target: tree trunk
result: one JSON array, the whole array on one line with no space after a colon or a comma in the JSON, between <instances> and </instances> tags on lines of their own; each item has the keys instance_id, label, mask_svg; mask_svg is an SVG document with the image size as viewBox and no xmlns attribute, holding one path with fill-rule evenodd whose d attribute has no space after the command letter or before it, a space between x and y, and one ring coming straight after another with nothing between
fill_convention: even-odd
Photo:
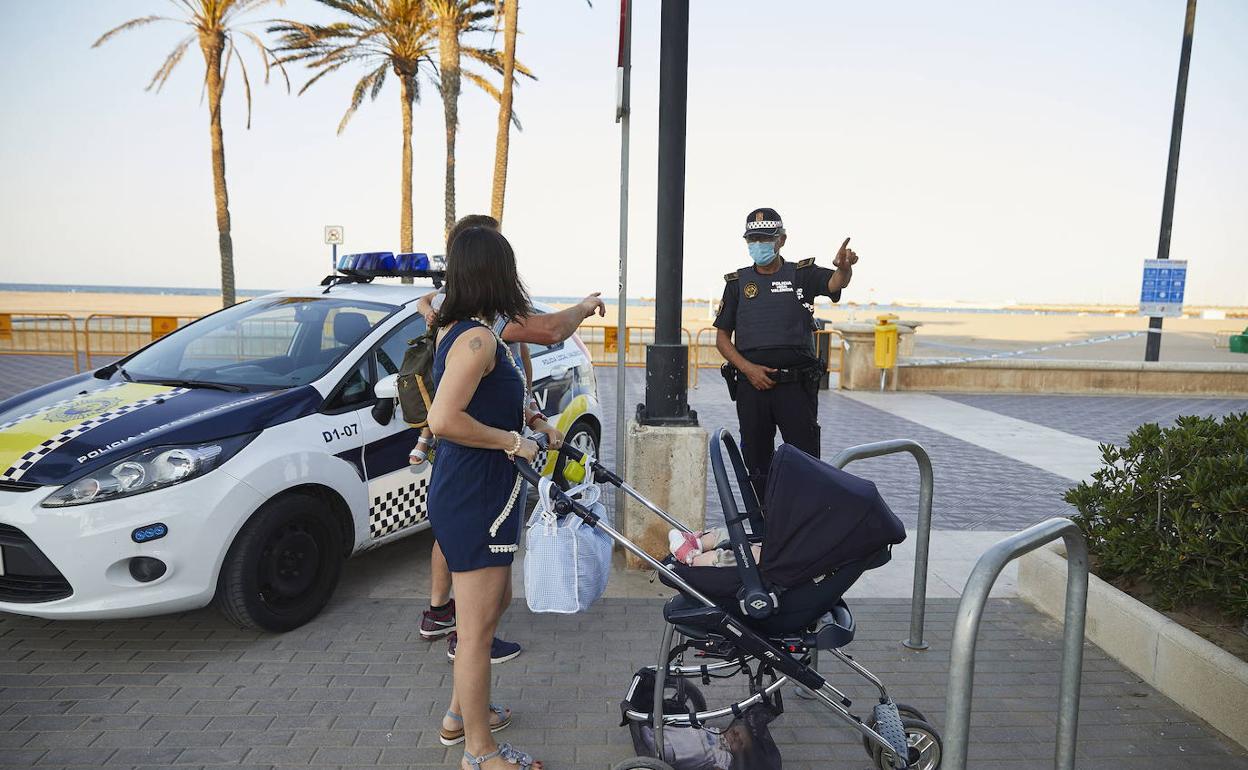
<instances>
[{"instance_id":1,"label":"tree trunk","mask_svg":"<svg viewBox=\"0 0 1248 770\"><path fill-rule=\"evenodd\" d=\"M225 308L236 303L231 227L225 172L223 137L221 121L221 101L224 84L222 78L222 55L224 47L224 38L220 35L206 35L200 37L200 45L206 62L206 86L210 117L211 158L220 258L222 301Z\"/></svg>"},{"instance_id":2,"label":"tree trunk","mask_svg":"<svg viewBox=\"0 0 1248 770\"><path fill-rule=\"evenodd\" d=\"M413 248L412 159L412 113L415 90L414 77L409 77L400 73L402 122L401 202L400 223L400 251L404 253L412 252ZM403 283L413 283L412 277L402 278Z\"/></svg>"},{"instance_id":3,"label":"tree trunk","mask_svg":"<svg viewBox=\"0 0 1248 770\"><path fill-rule=\"evenodd\" d=\"M505 0L504 11L504 62L503 85L499 109L498 130L496 142L496 152L491 200L491 214L501 225L503 218L509 148L509 134L512 117L513 89L519 0Z\"/></svg>"},{"instance_id":4,"label":"tree trunk","mask_svg":"<svg viewBox=\"0 0 1248 770\"><path fill-rule=\"evenodd\" d=\"M444 238L448 236L456 220L455 150L458 118L457 104L461 89L460 50L458 23L452 12L439 20L439 44L441 79L441 93L444 110L446 157L444 199L445 203L444 226Z\"/></svg>"}]
</instances>

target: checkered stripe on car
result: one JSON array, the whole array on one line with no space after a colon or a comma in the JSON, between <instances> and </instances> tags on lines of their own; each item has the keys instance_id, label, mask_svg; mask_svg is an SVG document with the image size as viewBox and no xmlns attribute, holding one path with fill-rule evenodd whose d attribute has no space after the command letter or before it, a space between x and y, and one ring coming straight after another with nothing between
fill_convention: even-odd
<instances>
[{"instance_id":1,"label":"checkered stripe on car","mask_svg":"<svg viewBox=\"0 0 1248 770\"><path fill-rule=\"evenodd\" d=\"M161 402L186 392L188 388L176 388L172 390L124 405L86 420L43 441L25 453L7 469L0 474L0 479L8 481L17 481L40 460L66 443L101 425L152 404Z\"/></svg>"},{"instance_id":2,"label":"checkered stripe on car","mask_svg":"<svg viewBox=\"0 0 1248 770\"><path fill-rule=\"evenodd\" d=\"M428 473L416 480L372 497L369 513L370 533L373 538L382 537L413 525L427 517Z\"/></svg>"}]
</instances>

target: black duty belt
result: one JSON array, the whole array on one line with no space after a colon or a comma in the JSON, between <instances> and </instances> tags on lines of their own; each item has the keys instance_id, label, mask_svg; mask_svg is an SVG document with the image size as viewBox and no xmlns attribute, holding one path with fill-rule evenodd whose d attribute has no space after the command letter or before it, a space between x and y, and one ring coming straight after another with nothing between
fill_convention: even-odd
<instances>
[{"instance_id":1,"label":"black duty belt","mask_svg":"<svg viewBox=\"0 0 1248 770\"><path fill-rule=\"evenodd\" d=\"M775 382L779 384L793 382L802 382L812 378L812 370L817 370L817 367L811 366L796 368L781 368L769 373L769 377Z\"/></svg>"}]
</instances>

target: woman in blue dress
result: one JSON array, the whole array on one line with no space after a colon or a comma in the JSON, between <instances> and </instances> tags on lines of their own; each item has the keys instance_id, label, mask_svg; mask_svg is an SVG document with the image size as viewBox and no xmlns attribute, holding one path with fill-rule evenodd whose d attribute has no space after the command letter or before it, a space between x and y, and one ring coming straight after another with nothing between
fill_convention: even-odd
<instances>
[{"instance_id":1,"label":"woman in blue dress","mask_svg":"<svg viewBox=\"0 0 1248 770\"><path fill-rule=\"evenodd\" d=\"M514 463L517 458L532 462L538 453L537 443L520 435L526 424L549 436L552 448L560 446L562 435L529 410L525 377L513 355L493 330L498 318L525 318L532 312L529 297L518 276L513 251L504 237L495 230L475 226L456 237L447 260L447 295L437 315L439 330L433 372L437 392L429 411L429 426L440 439L429 491L429 516L434 534L450 568L457 605L457 643L451 706L442 724L441 739L447 745L465 742L462 770L541 769L543 764L508 744L496 744L492 734L510 724L510 710L490 704L490 648L500 617L511 601L511 566L519 542L525 498L523 482Z\"/></svg>"}]
</instances>

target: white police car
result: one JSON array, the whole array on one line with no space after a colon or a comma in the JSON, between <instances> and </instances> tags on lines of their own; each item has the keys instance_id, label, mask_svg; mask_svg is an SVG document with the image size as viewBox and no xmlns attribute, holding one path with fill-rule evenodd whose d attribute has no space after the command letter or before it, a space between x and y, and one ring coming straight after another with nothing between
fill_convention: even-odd
<instances>
[{"instance_id":1,"label":"white police car","mask_svg":"<svg viewBox=\"0 0 1248 770\"><path fill-rule=\"evenodd\" d=\"M431 287L371 283L357 280L263 296L204 317L109 366L37 388L0 403L0 610L48 618L128 617L186 610L215 603L238 624L276 631L293 629L314 617L330 598L346 558L427 527L425 504L430 467L410 468L407 456L418 434L400 419L382 379L397 372L408 342L426 329L415 303ZM576 336L556 346L532 346L536 399L574 444L595 454L601 435L601 418L589 354Z\"/></svg>"}]
</instances>

